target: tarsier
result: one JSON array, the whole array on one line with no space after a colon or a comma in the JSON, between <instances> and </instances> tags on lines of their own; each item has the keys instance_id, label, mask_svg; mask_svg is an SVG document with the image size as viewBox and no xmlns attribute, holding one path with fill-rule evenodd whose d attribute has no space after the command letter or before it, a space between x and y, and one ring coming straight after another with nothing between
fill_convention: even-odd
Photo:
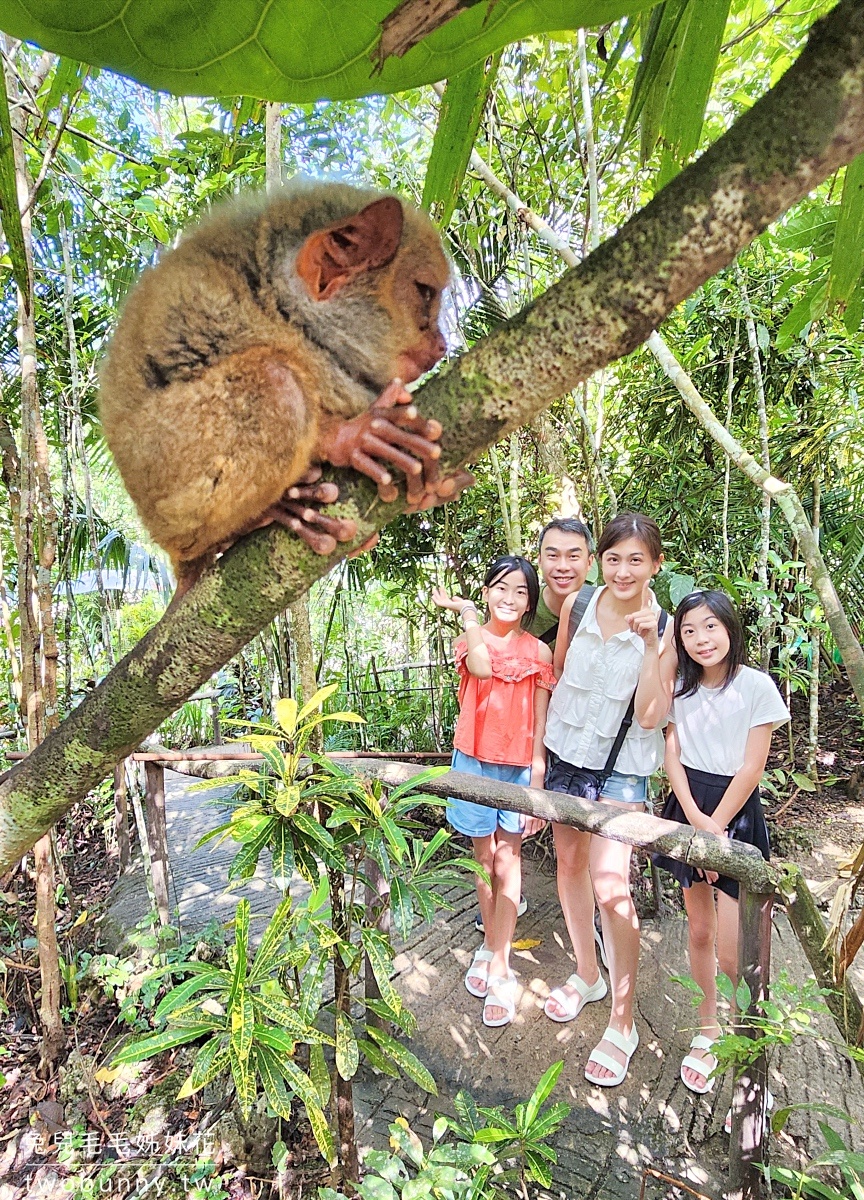
<instances>
[{"instance_id":1,"label":"tarsier","mask_svg":"<svg viewBox=\"0 0 864 1200\"><path fill-rule=\"evenodd\" d=\"M250 531L275 521L289 527L317 553L327 555L357 535L355 522L326 515L319 507L339 498L336 484L320 482L320 462L352 467L374 480L383 501L397 498L391 467L405 473L409 509L415 511L454 497L472 478L463 471L441 478L438 468L440 423L419 416L403 386L433 367L446 350L438 323L441 295L450 275L437 232L425 216L396 198L338 183L304 184L222 206L145 273L126 301L101 377L101 412L105 435L125 483L152 538L169 553L181 595L222 550Z\"/></svg>"}]
</instances>

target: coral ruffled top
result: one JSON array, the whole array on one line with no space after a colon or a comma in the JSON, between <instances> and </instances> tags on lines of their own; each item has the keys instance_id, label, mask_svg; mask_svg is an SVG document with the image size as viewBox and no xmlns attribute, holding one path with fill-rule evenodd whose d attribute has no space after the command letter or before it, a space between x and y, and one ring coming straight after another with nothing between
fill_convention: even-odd
<instances>
[{"instance_id":1,"label":"coral ruffled top","mask_svg":"<svg viewBox=\"0 0 864 1200\"><path fill-rule=\"evenodd\" d=\"M483 762L522 766L530 765L533 757L534 705L535 687L541 687L551 692L555 685L552 665L541 661L539 640L525 631L514 640L506 641L484 631L484 637L490 656L493 674L490 679L480 679L470 674L466 664L467 646L463 637L458 638L454 647L456 669L460 677L458 700L460 711L454 735L454 748Z\"/></svg>"}]
</instances>

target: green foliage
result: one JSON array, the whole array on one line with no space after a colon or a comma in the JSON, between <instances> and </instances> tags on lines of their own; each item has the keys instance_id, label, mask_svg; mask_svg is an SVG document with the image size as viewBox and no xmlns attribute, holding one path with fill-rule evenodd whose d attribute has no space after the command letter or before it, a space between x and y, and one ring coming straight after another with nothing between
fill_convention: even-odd
<instances>
[{"instance_id":1,"label":"green foliage","mask_svg":"<svg viewBox=\"0 0 864 1200\"><path fill-rule=\"evenodd\" d=\"M172 975L188 975L161 1000L153 1016L158 1030L123 1047L114 1057L112 1066L141 1061L174 1047L206 1039L196 1055L192 1070L178 1096L190 1096L221 1074L230 1072L242 1113L248 1119L260 1086L272 1110L287 1120L291 1114L290 1096L297 1095L303 1103L322 1154L331 1162L334 1158L333 1146L313 1081L295 1062L297 1043L309 1046L333 1040L313 1026L296 993L285 992L278 979L285 969L307 963L312 949L291 937L299 915L293 912L290 898L281 903L265 929L257 953L250 954L249 937L250 909L248 900L240 900L235 915L235 940L225 968L190 960L172 965Z\"/></svg>"},{"instance_id":2,"label":"green foliage","mask_svg":"<svg viewBox=\"0 0 864 1200\"><path fill-rule=\"evenodd\" d=\"M431 153L425 176L422 201L423 206L444 229L449 224L461 189L465 173L498 67L498 56L495 56L488 68L483 61L450 78L443 95Z\"/></svg>"},{"instance_id":3,"label":"green foliage","mask_svg":"<svg viewBox=\"0 0 864 1200\"><path fill-rule=\"evenodd\" d=\"M424 1200L427 1196L442 1200L502 1200L515 1193L526 1196L526 1182L535 1182L546 1188L551 1186L550 1166L558 1160L548 1143L570 1111L569 1105L560 1102L543 1109L563 1067L563 1061L548 1067L528 1101L518 1104L510 1115L497 1108L479 1108L469 1093L460 1090L454 1101L458 1117L437 1116L433 1129L433 1145L428 1151L403 1117L390 1125L391 1152L371 1151L364 1159L365 1175L356 1193L364 1200ZM318 1189L319 1200L347 1200L343 1193L324 1187Z\"/></svg>"},{"instance_id":4,"label":"green foliage","mask_svg":"<svg viewBox=\"0 0 864 1200\"><path fill-rule=\"evenodd\" d=\"M851 1151L834 1128L825 1121L819 1120L818 1125L827 1147L826 1151L810 1159L802 1170L771 1164L766 1169L766 1174L772 1183L785 1187L793 1200L864 1200L864 1154ZM803 1104L780 1109L774 1116L771 1127L779 1133L791 1112L801 1109L826 1113L836 1120L851 1122L853 1118L842 1110L829 1105ZM825 1168L831 1169L842 1178L843 1183L841 1191L825 1178Z\"/></svg>"},{"instance_id":5,"label":"green foliage","mask_svg":"<svg viewBox=\"0 0 864 1200\"><path fill-rule=\"evenodd\" d=\"M250 944L250 905L245 899L238 904L234 924L235 937L225 965L175 958L149 973L152 980L169 976L174 984L152 1012L153 1031L121 1048L113 1063L138 1062L183 1044L200 1043L191 1071L179 1094L188 1097L219 1077L231 1078L241 1110L247 1118L260 1095L274 1114L289 1119L294 1096L301 1101L322 1155L333 1162L335 1151L325 1111L330 1103L331 1082L322 1047L333 1046L334 1070L347 1081L355 1075L362 1056L385 1074L406 1076L430 1093L437 1091L433 1077L416 1055L379 1023L383 1021L410 1035L415 1020L391 981L394 945L377 927L377 913L367 911L360 889L369 862L374 862L389 885L393 925L406 938L417 920L431 920L437 908L452 906L441 890L469 882L479 865L466 857L442 855L451 833L440 828L428 842L417 836L411 813L418 804L436 803L416 789L443 769L434 768L383 794L380 783L369 784L307 747L311 736L322 723L357 721L353 713L322 714L321 707L337 688L330 684L301 708L294 699L279 700L274 707L278 727L256 723L247 739L264 757L263 769L197 785L236 783L242 794L230 820L203 837L201 843L231 837L241 845L228 873L231 883L250 877L265 846L271 851L273 877L284 898L264 930L256 952ZM360 1002L379 1022L354 1017L339 995L326 1004L322 998L327 968L350 979L359 975L365 960L370 964L381 997ZM295 869L313 886L303 900L293 899L288 890Z\"/></svg>"},{"instance_id":6,"label":"green foliage","mask_svg":"<svg viewBox=\"0 0 864 1200\"><path fill-rule=\"evenodd\" d=\"M401 57L390 57L380 65L377 50L383 9L375 0L356 0L348 9L329 0L299 6L285 0L276 3L254 0L239 19L234 12L216 10L204 0L189 0L181 10L163 0L154 8L153 0L131 0L120 13L109 0L69 0L60 22L50 0L9 0L2 21L6 32L60 54L109 67L155 88L181 95L247 95L298 102L345 98L402 90L459 73L509 43L549 30L572 29L614 19L648 6L651 0L546 0L527 7L518 0L500 0L491 11L485 3L473 3Z\"/></svg>"}]
</instances>

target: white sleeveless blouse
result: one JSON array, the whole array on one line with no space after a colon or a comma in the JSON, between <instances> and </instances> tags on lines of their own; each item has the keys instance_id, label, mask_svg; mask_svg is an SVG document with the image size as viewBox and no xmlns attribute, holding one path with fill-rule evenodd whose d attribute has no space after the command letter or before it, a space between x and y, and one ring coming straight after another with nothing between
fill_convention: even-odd
<instances>
[{"instance_id":1,"label":"white sleeveless blouse","mask_svg":"<svg viewBox=\"0 0 864 1200\"><path fill-rule=\"evenodd\" d=\"M641 637L627 630L612 636L604 643L596 617L597 602L606 587L600 587L593 595L581 623L568 648L562 676L551 696L544 739L545 745L559 757L574 766L602 770L638 682L644 655L644 643ZM614 768L619 773L647 777L657 770L663 758L664 740L662 729L644 730L634 716ZM652 595L652 608L658 611L660 606Z\"/></svg>"}]
</instances>

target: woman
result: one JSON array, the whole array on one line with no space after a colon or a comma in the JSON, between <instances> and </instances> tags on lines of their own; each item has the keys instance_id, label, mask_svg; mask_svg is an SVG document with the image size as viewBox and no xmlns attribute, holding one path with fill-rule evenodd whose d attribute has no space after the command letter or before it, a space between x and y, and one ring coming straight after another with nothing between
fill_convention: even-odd
<instances>
[{"instance_id":1,"label":"woman","mask_svg":"<svg viewBox=\"0 0 864 1200\"><path fill-rule=\"evenodd\" d=\"M569 626L574 597L568 597L562 609L555 654L555 674L560 678L550 703L545 738L548 755L546 789L613 803L632 812L644 809L649 778L662 761L663 746L661 727L669 711L677 663L672 647L672 631L651 591L650 580L660 569L663 558L660 532L654 520L638 514L622 514L606 525L596 550L603 579L571 639ZM587 1061L585 1078L607 1088L622 1083L639 1040L632 1013L639 952L639 927L629 885L631 847L554 822L559 896L577 963L577 971L548 997L544 1011L553 1021L572 1021L586 1003L602 1000L608 991L597 965L593 927L594 901L599 907L612 987L612 1008L608 1027ZM626 728L625 721L632 700L634 721Z\"/></svg>"}]
</instances>

